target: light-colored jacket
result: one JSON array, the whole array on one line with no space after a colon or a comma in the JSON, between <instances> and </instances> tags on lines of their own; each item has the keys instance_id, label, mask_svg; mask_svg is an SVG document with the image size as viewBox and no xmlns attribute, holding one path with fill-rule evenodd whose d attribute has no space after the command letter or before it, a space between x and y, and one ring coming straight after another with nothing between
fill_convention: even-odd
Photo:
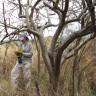
<instances>
[{"instance_id":1,"label":"light-colored jacket","mask_svg":"<svg viewBox=\"0 0 96 96\"><path fill-rule=\"evenodd\" d=\"M31 64L32 60L32 44L30 42L26 42L26 43L21 44L21 46L23 50L22 62L24 63L26 60L28 63L28 60Z\"/></svg>"}]
</instances>

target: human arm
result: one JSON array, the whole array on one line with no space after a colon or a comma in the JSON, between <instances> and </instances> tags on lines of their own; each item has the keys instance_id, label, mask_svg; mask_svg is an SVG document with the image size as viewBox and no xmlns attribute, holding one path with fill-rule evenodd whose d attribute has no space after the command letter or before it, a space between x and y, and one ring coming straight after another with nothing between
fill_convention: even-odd
<instances>
[{"instance_id":1,"label":"human arm","mask_svg":"<svg viewBox=\"0 0 96 96\"><path fill-rule=\"evenodd\" d=\"M25 48L24 47L23 56L26 57L30 57L28 58L32 57L33 53L32 55L32 46L29 42Z\"/></svg>"}]
</instances>

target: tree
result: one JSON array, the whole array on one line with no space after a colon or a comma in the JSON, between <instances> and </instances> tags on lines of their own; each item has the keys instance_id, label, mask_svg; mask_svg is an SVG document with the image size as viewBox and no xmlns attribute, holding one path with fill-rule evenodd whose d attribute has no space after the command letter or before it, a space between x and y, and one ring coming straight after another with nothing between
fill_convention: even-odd
<instances>
[{"instance_id":1,"label":"tree","mask_svg":"<svg viewBox=\"0 0 96 96\"><path fill-rule=\"evenodd\" d=\"M96 3L91 0L45 0L47 1L41 0L33 0L35 1L30 0L26 0L26 3L21 0L15 1L17 0L5 0L7 1L3 3L3 7L2 12L3 12L2 19L4 19L0 21L1 29L4 29L3 31L1 30L1 34L3 33L5 34L3 38L1 40L1 44L5 42L6 38L8 38L7 42L14 40L15 40L15 37L19 35L18 34L23 32L26 31L30 35L34 35L38 40L40 44L41 49L43 58L49 74L50 81L55 92L57 91L58 85L58 81L60 73L60 68L66 59L71 58L69 57L74 56L74 50L79 50L85 43L87 41L95 37L95 27L96 29L95 20L95 7ZM78 22L82 27L77 31L71 32L71 34L69 34L66 32L65 31L66 26L69 26L70 24L74 24L74 22ZM55 34L52 37L50 48L48 49L45 43L44 34L51 28L53 29L48 32ZM85 42L80 43L76 45L74 43L72 48L69 48L69 45L79 38L81 39L85 36L88 35L91 34L91 38L90 36L85 39ZM63 34L67 33L67 36L61 44L60 41L57 47L57 43L58 41L63 32ZM18 17L16 13L15 14L17 18L17 20L15 17L15 19L11 17L7 18L8 14L12 14L10 16L15 12L18 11ZM4 4L8 4L11 6L8 11L10 13L7 13L6 5ZM68 50L68 48L72 51L68 51L66 56L64 56L64 53L67 48ZM18 23L12 23L12 21L13 19L19 21ZM56 18L55 21L52 19ZM71 54L71 55L68 54L72 53ZM82 3L83 1L83 5Z\"/></svg>"}]
</instances>

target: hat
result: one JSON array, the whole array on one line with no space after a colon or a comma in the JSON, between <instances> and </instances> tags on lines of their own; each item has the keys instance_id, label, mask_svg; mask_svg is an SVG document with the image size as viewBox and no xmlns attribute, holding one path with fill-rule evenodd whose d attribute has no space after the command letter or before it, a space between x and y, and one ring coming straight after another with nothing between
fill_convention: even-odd
<instances>
[{"instance_id":1,"label":"hat","mask_svg":"<svg viewBox=\"0 0 96 96\"><path fill-rule=\"evenodd\" d=\"M27 34L22 34L24 35L20 35L19 38L20 41L25 40L29 40L29 38L25 35Z\"/></svg>"}]
</instances>

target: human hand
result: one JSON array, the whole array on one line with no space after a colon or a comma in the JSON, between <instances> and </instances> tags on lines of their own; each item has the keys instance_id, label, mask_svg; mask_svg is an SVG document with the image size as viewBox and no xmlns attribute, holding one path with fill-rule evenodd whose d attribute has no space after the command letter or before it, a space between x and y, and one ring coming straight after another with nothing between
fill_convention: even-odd
<instances>
[{"instance_id":1,"label":"human hand","mask_svg":"<svg viewBox=\"0 0 96 96\"><path fill-rule=\"evenodd\" d=\"M18 56L22 56L23 53L18 51L17 51L14 53Z\"/></svg>"}]
</instances>

